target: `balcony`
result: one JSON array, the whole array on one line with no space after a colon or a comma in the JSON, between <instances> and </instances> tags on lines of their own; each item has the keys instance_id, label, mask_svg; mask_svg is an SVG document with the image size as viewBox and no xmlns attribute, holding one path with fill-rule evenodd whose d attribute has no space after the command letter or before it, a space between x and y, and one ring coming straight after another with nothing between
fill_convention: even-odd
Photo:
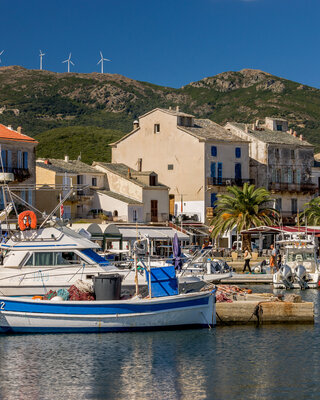
<instances>
[{"instance_id":1,"label":"balcony","mask_svg":"<svg viewBox=\"0 0 320 400\"><path fill-rule=\"evenodd\" d=\"M219 178L207 177L207 186L235 186L233 185L239 186L243 186L245 182L246 183L253 184L255 183L254 179L246 179L226 178Z\"/></svg>"},{"instance_id":2,"label":"balcony","mask_svg":"<svg viewBox=\"0 0 320 400\"><path fill-rule=\"evenodd\" d=\"M317 191L317 185L312 183L302 183L298 184L292 183L280 183L270 182L268 186L269 191L280 192L286 191L287 192L309 192L313 193Z\"/></svg>"}]
</instances>

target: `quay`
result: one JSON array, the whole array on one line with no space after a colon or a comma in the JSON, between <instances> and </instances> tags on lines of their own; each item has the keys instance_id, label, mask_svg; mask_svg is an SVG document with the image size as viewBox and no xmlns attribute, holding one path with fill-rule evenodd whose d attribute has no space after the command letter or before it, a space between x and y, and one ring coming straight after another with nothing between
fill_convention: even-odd
<instances>
[{"instance_id":1,"label":"quay","mask_svg":"<svg viewBox=\"0 0 320 400\"><path fill-rule=\"evenodd\" d=\"M314 305L312 302L278 301L272 301L269 299L267 294L255 294L251 295L247 295L245 300L239 300L231 302L216 302L216 313L217 325L224 326L254 324L258 325L275 324L314 324Z\"/></svg>"},{"instance_id":2,"label":"quay","mask_svg":"<svg viewBox=\"0 0 320 400\"><path fill-rule=\"evenodd\" d=\"M241 274L235 273L230 277L222 279L221 279L220 283L223 284L272 284L272 274L251 274L247 273Z\"/></svg>"}]
</instances>

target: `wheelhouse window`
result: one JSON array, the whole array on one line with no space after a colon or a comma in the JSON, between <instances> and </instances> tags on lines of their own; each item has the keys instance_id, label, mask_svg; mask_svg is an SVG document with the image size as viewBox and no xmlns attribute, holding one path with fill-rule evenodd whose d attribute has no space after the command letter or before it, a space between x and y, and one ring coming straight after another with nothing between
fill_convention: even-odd
<instances>
[{"instance_id":1,"label":"wheelhouse window","mask_svg":"<svg viewBox=\"0 0 320 400\"><path fill-rule=\"evenodd\" d=\"M35 253L31 253L27 261L24 265L27 266L36 266L34 267L43 266L49 266L68 265L81 264L81 259L78 255L73 252L37 252Z\"/></svg>"}]
</instances>

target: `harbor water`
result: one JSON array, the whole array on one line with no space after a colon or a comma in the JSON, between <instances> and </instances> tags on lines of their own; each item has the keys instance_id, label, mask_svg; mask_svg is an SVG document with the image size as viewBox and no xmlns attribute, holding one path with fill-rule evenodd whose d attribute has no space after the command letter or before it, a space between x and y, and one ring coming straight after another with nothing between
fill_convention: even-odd
<instances>
[{"instance_id":1,"label":"harbor water","mask_svg":"<svg viewBox=\"0 0 320 400\"><path fill-rule=\"evenodd\" d=\"M0 335L0 399L130 399L280 399L318 399L320 395L320 321L319 316L320 290L308 290L300 293L304 300L315 301L316 325L276 325L256 327L252 326L225 326L212 329L160 332L93 334L13 335ZM253 291L271 291L270 286L256 286Z\"/></svg>"}]
</instances>

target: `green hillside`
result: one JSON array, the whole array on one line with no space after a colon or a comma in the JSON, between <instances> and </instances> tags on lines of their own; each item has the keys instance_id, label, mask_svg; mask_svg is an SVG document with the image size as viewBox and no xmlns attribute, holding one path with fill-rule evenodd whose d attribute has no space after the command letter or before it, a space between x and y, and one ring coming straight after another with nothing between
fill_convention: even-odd
<instances>
[{"instance_id":1,"label":"green hillside","mask_svg":"<svg viewBox=\"0 0 320 400\"><path fill-rule=\"evenodd\" d=\"M133 80L120 75L94 73L90 74L56 73L48 71L30 70L16 66L0 68L0 123L16 127L21 125L24 133L39 139L38 156L62 157L67 152L71 158L77 157L82 151L82 159L89 162L93 159L109 162L110 152L107 144L131 130L134 119L156 107L179 106L181 110L202 118L209 118L221 124L231 121L251 123L258 119L263 120L266 116L287 118L291 127L301 134L320 151L320 90L268 74L261 71L248 69L236 72L226 72L191 83L179 89L168 88Z\"/></svg>"},{"instance_id":2,"label":"green hillside","mask_svg":"<svg viewBox=\"0 0 320 400\"><path fill-rule=\"evenodd\" d=\"M41 158L63 158L67 155L72 159L77 159L80 154L81 156L81 160L86 163L90 164L95 160L109 162L111 158L111 148L107 145L119 139L123 136L123 132L92 126L72 126L70 127L58 128L43 132L34 137L40 142L37 148L37 156Z\"/></svg>"}]
</instances>

